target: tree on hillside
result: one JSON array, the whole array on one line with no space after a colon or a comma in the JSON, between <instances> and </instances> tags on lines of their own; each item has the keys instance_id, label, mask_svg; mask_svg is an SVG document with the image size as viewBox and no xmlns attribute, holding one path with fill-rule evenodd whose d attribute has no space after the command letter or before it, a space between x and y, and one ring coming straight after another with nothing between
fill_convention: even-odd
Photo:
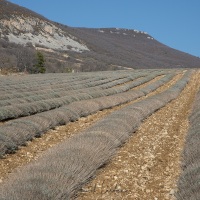
<instances>
[{"instance_id":1,"label":"tree on hillside","mask_svg":"<svg viewBox=\"0 0 200 200\"><path fill-rule=\"evenodd\" d=\"M37 61L36 59L36 64L34 65L35 69L35 73L45 73L46 72L45 61L43 54L41 52L37 51L36 57Z\"/></svg>"}]
</instances>

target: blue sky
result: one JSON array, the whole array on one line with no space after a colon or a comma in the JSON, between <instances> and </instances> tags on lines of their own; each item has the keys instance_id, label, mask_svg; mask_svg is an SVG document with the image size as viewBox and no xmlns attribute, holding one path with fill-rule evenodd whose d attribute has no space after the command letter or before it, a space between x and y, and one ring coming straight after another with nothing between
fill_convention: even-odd
<instances>
[{"instance_id":1,"label":"blue sky","mask_svg":"<svg viewBox=\"0 0 200 200\"><path fill-rule=\"evenodd\" d=\"M200 57L200 0L125 0L50 0L11 0L9 1L30 9L54 21L62 23L70 26L79 27L91 27L95 28L100 27L113 27L135 29L148 32L152 36L159 41L171 47L191 54Z\"/></svg>"}]
</instances>

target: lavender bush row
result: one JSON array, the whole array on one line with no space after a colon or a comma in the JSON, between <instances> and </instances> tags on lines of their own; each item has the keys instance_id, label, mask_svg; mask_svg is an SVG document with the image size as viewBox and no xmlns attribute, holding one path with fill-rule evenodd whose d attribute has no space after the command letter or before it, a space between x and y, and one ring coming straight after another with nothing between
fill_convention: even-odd
<instances>
[{"instance_id":1,"label":"lavender bush row","mask_svg":"<svg viewBox=\"0 0 200 200\"><path fill-rule=\"evenodd\" d=\"M111 87L111 84L108 83L112 81L115 83L112 85L119 84L122 82L126 82L130 80L134 80L136 76L130 76L126 78L117 77L119 78L110 78L105 80L97 81L91 80L88 84L86 83L81 83L77 84L71 83L67 85L59 85L59 88L52 89L45 89L44 91L42 87L41 90L37 91L31 91L25 92L21 92L18 90L11 94L2 96L0 98L5 100L0 100L0 106L4 106L9 105L20 103L31 102L39 100L44 100L49 98L53 98L60 97L67 95L71 92L76 93L83 92L83 91L79 89L93 89L95 87L99 86L98 90L99 89L102 89Z\"/></svg>"},{"instance_id":2,"label":"lavender bush row","mask_svg":"<svg viewBox=\"0 0 200 200\"><path fill-rule=\"evenodd\" d=\"M54 98L35 102L31 103L16 104L16 105L7 106L0 108L0 118L1 122L3 120L17 118L19 117L31 115L37 113L46 111L57 108L75 101L79 101L88 99L97 98L103 96L107 96L127 91L132 88L143 83L147 82L156 76L158 75L152 74L147 77L145 77L142 82L142 80L138 80L132 83L127 84L116 88L111 88L103 90L99 90L99 88L95 88L95 90L90 91L89 89L87 92L83 91L82 93L74 94L66 96L59 98Z\"/></svg>"},{"instance_id":3,"label":"lavender bush row","mask_svg":"<svg viewBox=\"0 0 200 200\"><path fill-rule=\"evenodd\" d=\"M189 128L183 153L182 170L182 172L179 178L178 185L178 191L176 192L176 196L177 200L199 200L200 198L200 102L200 91L199 91L196 97L192 112L189 119L190 123L190 127Z\"/></svg>"},{"instance_id":4,"label":"lavender bush row","mask_svg":"<svg viewBox=\"0 0 200 200\"><path fill-rule=\"evenodd\" d=\"M64 83L68 84L67 83L73 82L75 83L71 85L76 85L79 81L93 82L96 80L101 80L116 77L125 77L130 74L135 75L138 73L144 73L144 71L140 72L140 70L136 70L132 71L124 72L123 73L118 71L116 72L108 73L107 71L106 75L104 72L103 75L99 72L93 73L88 73L86 77L86 74L83 76L84 73L74 74L74 76L63 76L61 73L59 76L56 74L49 77L48 73L44 75L42 80L37 80L33 78L33 80L28 80L28 82L24 82L23 80L28 77L32 77L32 75L26 76L25 76L19 80L17 78L14 84L13 82L14 89L10 84L9 85L7 79L4 78L1 82L3 86L4 87L0 89L1 95L2 93L3 92L8 93L9 91L12 92L18 89L22 91L20 92L27 91L27 88L32 91L38 91L38 86L40 91L43 87L43 89L53 88L57 88L61 87L59 85ZM164 70L160 71L156 70L151 70L151 72L149 73L155 72L163 73L167 73L170 71L168 70ZM144 70L148 75L149 71L150 70ZM55 76L55 78L54 79L50 78L50 77ZM47 83L45 84L43 86L43 83ZM93 80L90 81L90 79L93 79ZM23 84L20 83L22 82Z\"/></svg>"},{"instance_id":5,"label":"lavender bush row","mask_svg":"<svg viewBox=\"0 0 200 200\"><path fill-rule=\"evenodd\" d=\"M1 140L0 147L1 156L7 153L11 153L17 149L21 145L25 145L26 141L30 140L34 137L38 137L42 134L49 129L59 125L67 124L68 122L78 120L80 117L87 116L100 110L101 110L129 102L145 95L145 93L141 90L135 90L137 91L130 90L130 91L113 95L112 96L102 97L94 99L76 102L70 104L66 106L61 107L61 108L49 111L20 119L13 120L1 126L0 136ZM171 79L171 76L168 76L168 81L165 77L158 81L157 82L157 88L155 86L156 81L153 85L152 90L147 90L150 92L158 88L162 84L160 83L164 84ZM147 85L144 89L145 92L145 88L150 88Z\"/></svg>"},{"instance_id":6,"label":"lavender bush row","mask_svg":"<svg viewBox=\"0 0 200 200\"><path fill-rule=\"evenodd\" d=\"M53 200L72 199L77 191L85 183L95 174L96 170L106 163L116 153L118 148L128 139L142 122L146 118L157 110L164 106L178 96L189 80L189 73L182 78L182 81L178 81L175 86L161 93L126 107L107 116L85 131L59 144L45 152L37 161L19 169L16 173L11 175L7 181L0 186L0 196L2 200L24 200L28 199Z\"/></svg>"},{"instance_id":7,"label":"lavender bush row","mask_svg":"<svg viewBox=\"0 0 200 200\"><path fill-rule=\"evenodd\" d=\"M63 77L62 74L57 74L49 76L49 74L47 74L40 76L42 78L38 79L37 76L39 75L32 75L20 76L4 77L0 77L1 81L0 88L2 91L5 87L5 89L15 89L19 88L23 89L27 87L25 86L30 83L31 83L31 87L35 87L35 88L39 85L50 85L52 81L53 82L60 83L65 80L65 81L72 80L70 81L77 80L84 80L88 78L89 77L83 76L85 77L81 76L74 75L73 77L71 76L65 75L67 76ZM92 76L90 77L96 77L94 76L90 75ZM28 76L28 81L27 79ZM7 84L4 84L5 83Z\"/></svg>"},{"instance_id":8,"label":"lavender bush row","mask_svg":"<svg viewBox=\"0 0 200 200\"><path fill-rule=\"evenodd\" d=\"M10 88L14 87L14 88L18 87L18 85L23 88L23 87L19 85L23 85L26 89L26 85L31 82L31 86L45 85L47 84L48 85L52 83L50 82L62 83L62 81L67 80L84 80L90 78L100 77L104 79L106 77L110 78L119 74L123 76L132 73L130 74L138 73L142 73L142 70L130 70L128 71L117 71L97 72L83 73L67 74L62 73L46 74L29 75L5 76L1 76L0 79L0 90L4 88L5 87ZM155 71L159 71L157 70L152 70ZM148 70L144 70L147 71L148 74Z\"/></svg>"},{"instance_id":9,"label":"lavender bush row","mask_svg":"<svg viewBox=\"0 0 200 200\"><path fill-rule=\"evenodd\" d=\"M131 73L130 73L126 75L119 73L117 74L115 74L111 77L107 75L107 76L102 77L97 74L96 73L96 77L94 77L88 76L87 79L81 80L82 81L74 80L73 81L68 79L67 80L63 79L59 80L61 82L59 83L51 80L47 80L48 84L48 85L43 86L40 82L37 82L37 86L36 87L32 86L35 85L31 82L26 84L24 89L19 83L17 83L15 84L17 88L11 89L8 87L9 88L4 91L5 98L3 95L3 91L1 90L0 89L1 94L2 94L0 98L1 99L12 98L12 95L15 95L17 97L23 96L18 94L20 93L24 93L24 95L28 95L32 92L40 93L44 91L49 89L54 90L54 89L57 90L58 88L70 89L70 87L78 86L79 85L83 88L82 84L88 84L89 87L91 84L94 85L102 84L101 81L108 79L115 80L126 77L130 76ZM137 75L137 73L133 73L133 75ZM96 81L100 81L99 83L96 83ZM46 77L43 78L46 79ZM11 95L10 93L11 91Z\"/></svg>"},{"instance_id":10,"label":"lavender bush row","mask_svg":"<svg viewBox=\"0 0 200 200\"><path fill-rule=\"evenodd\" d=\"M12 98L13 92L14 92L16 96L17 96L19 92L24 93L28 93L23 95L27 95L31 92L39 92L43 90L47 90L49 89L53 90L54 89L63 88L67 89L70 87L85 84L89 83L87 84L91 85L91 81L94 85L96 81L100 81L105 79L109 79L111 77L100 77L98 76L94 77L86 77L86 78L82 80L76 79L60 79L58 83L58 81L48 80L46 80L48 84L43 85L42 83L38 81L36 85L31 82L27 83L23 85L23 84L16 83L14 88L7 86L6 88L4 85L4 89L0 89L0 91L2 95L4 94L5 96L6 97L2 96L1 99L5 99L9 97L10 94L12 96L9 98ZM6 82L3 84L6 85ZM120 77L119 74L118 77ZM101 83L102 82L98 83L101 84ZM122 77L124 77L123 75ZM45 76L44 78L46 78Z\"/></svg>"}]
</instances>

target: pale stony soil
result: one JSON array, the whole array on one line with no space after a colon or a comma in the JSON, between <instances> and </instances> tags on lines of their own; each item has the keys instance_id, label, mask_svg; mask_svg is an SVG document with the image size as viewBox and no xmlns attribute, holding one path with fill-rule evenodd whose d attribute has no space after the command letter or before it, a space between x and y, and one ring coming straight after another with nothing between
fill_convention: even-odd
<instances>
[{"instance_id":1,"label":"pale stony soil","mask_svg":"<svg viewBox=\"0 0 200 200\"><path fill-rule=\"evenodd\" d=\"M96 178L83 188L78 197L79 200L93 199L98 200L102 199L111 200L125 199L136 200L171 200L175 199L174 194L176 187L176 181L181 171L180 167L181 157L181 153L184 146L184 142L188 127L188 115L190 111L192 103L200 85L199 81L200 77L200 73L196 73L179 97L155 113L146 120L144 122L139 129L119 151L118 153L111 161L108 165L98 171Z\"/></svg>"},{"instance_id":2,"label":"pale stony soil","mask_svg":"<svg viewBox=\"0 0 200 200\"><path fill-rule=\"evenodd\" d=\"M27 143L27 146L23 147L22 147L14 154L6 155L5 158L0 160L0 182L3 182L6 177L17 168L22 166L25 165L33 160L37 160L38 156L42 155L42 152L75 134L79 133L79 132L84 130L92 124L101 119L112 112L126 106L127 105L143 99L163 91L167 89L172 85L179 79L182 77L182 74L177 74L173 79L163 86L159 88L155 91L151 93L146 96L122 105L120 106L113 107L112 109L108 109L101 111L97 112L96 114L85 117L77 121L64 126L61 126L49 131L40 138L36 138L32 141ZM136 88L134 89L139 89L161 78L160 76L155 78L155 79Z\"/></svg>"}]
</instances>

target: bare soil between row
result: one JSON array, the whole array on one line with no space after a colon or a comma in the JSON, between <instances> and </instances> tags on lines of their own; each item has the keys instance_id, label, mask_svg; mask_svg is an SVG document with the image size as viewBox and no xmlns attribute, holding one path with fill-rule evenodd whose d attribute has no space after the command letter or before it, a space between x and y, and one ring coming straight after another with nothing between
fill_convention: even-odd
<instances>
[{"instance_id":1,"label":"bare soil between row","mask_svg":"<svg viewBox=\"0 0 200 200\"><path fill-rule=\"evenodd\" d=\"M125 199L138 200L171 200L175 199L176 183L181 171L180 164L182 159L181 154L183 150L186 136L189 124L188 117L196 94L199 88L200 84L199 82L200 74L196 73L177 99L171 102L148 118L143 123L124 146L119 151L117 155L103 168L99 169L96 177L92 181L82 188L77 199L83 200L88 199L93 199L98 200L102 199L111 200Z\"/></svg>"},{"instance_id":2,"label":"bare soil between row","mask_svg":"<svg viewBox=\"0 0 200 200\"><path fill-rule=\"evenodd\" d=\"M104 117L114 111L122 108L129 104L134 103L148 97L161 92L167 89L177 81L183 74L178 74L168 83L151 93L146 96L122 105L114 107L111 109L107 109L96 113L87 117L82 118L76 122L70 123L64 126L60 126L55 128L55 130L50 130L45 134L43 134L41 138L36 138L32 141L27 143L27 146L21 148L14 154L6 155L5 158L0 160L0 182L6 181L6 177L13 172L18 168L25 165L41 156L44 151L76 134L84 130L91 125ZM135 89L139 89L161 78L162 77L157 77L151 81L135 88Z\"/></svg>"}]
</instances>

